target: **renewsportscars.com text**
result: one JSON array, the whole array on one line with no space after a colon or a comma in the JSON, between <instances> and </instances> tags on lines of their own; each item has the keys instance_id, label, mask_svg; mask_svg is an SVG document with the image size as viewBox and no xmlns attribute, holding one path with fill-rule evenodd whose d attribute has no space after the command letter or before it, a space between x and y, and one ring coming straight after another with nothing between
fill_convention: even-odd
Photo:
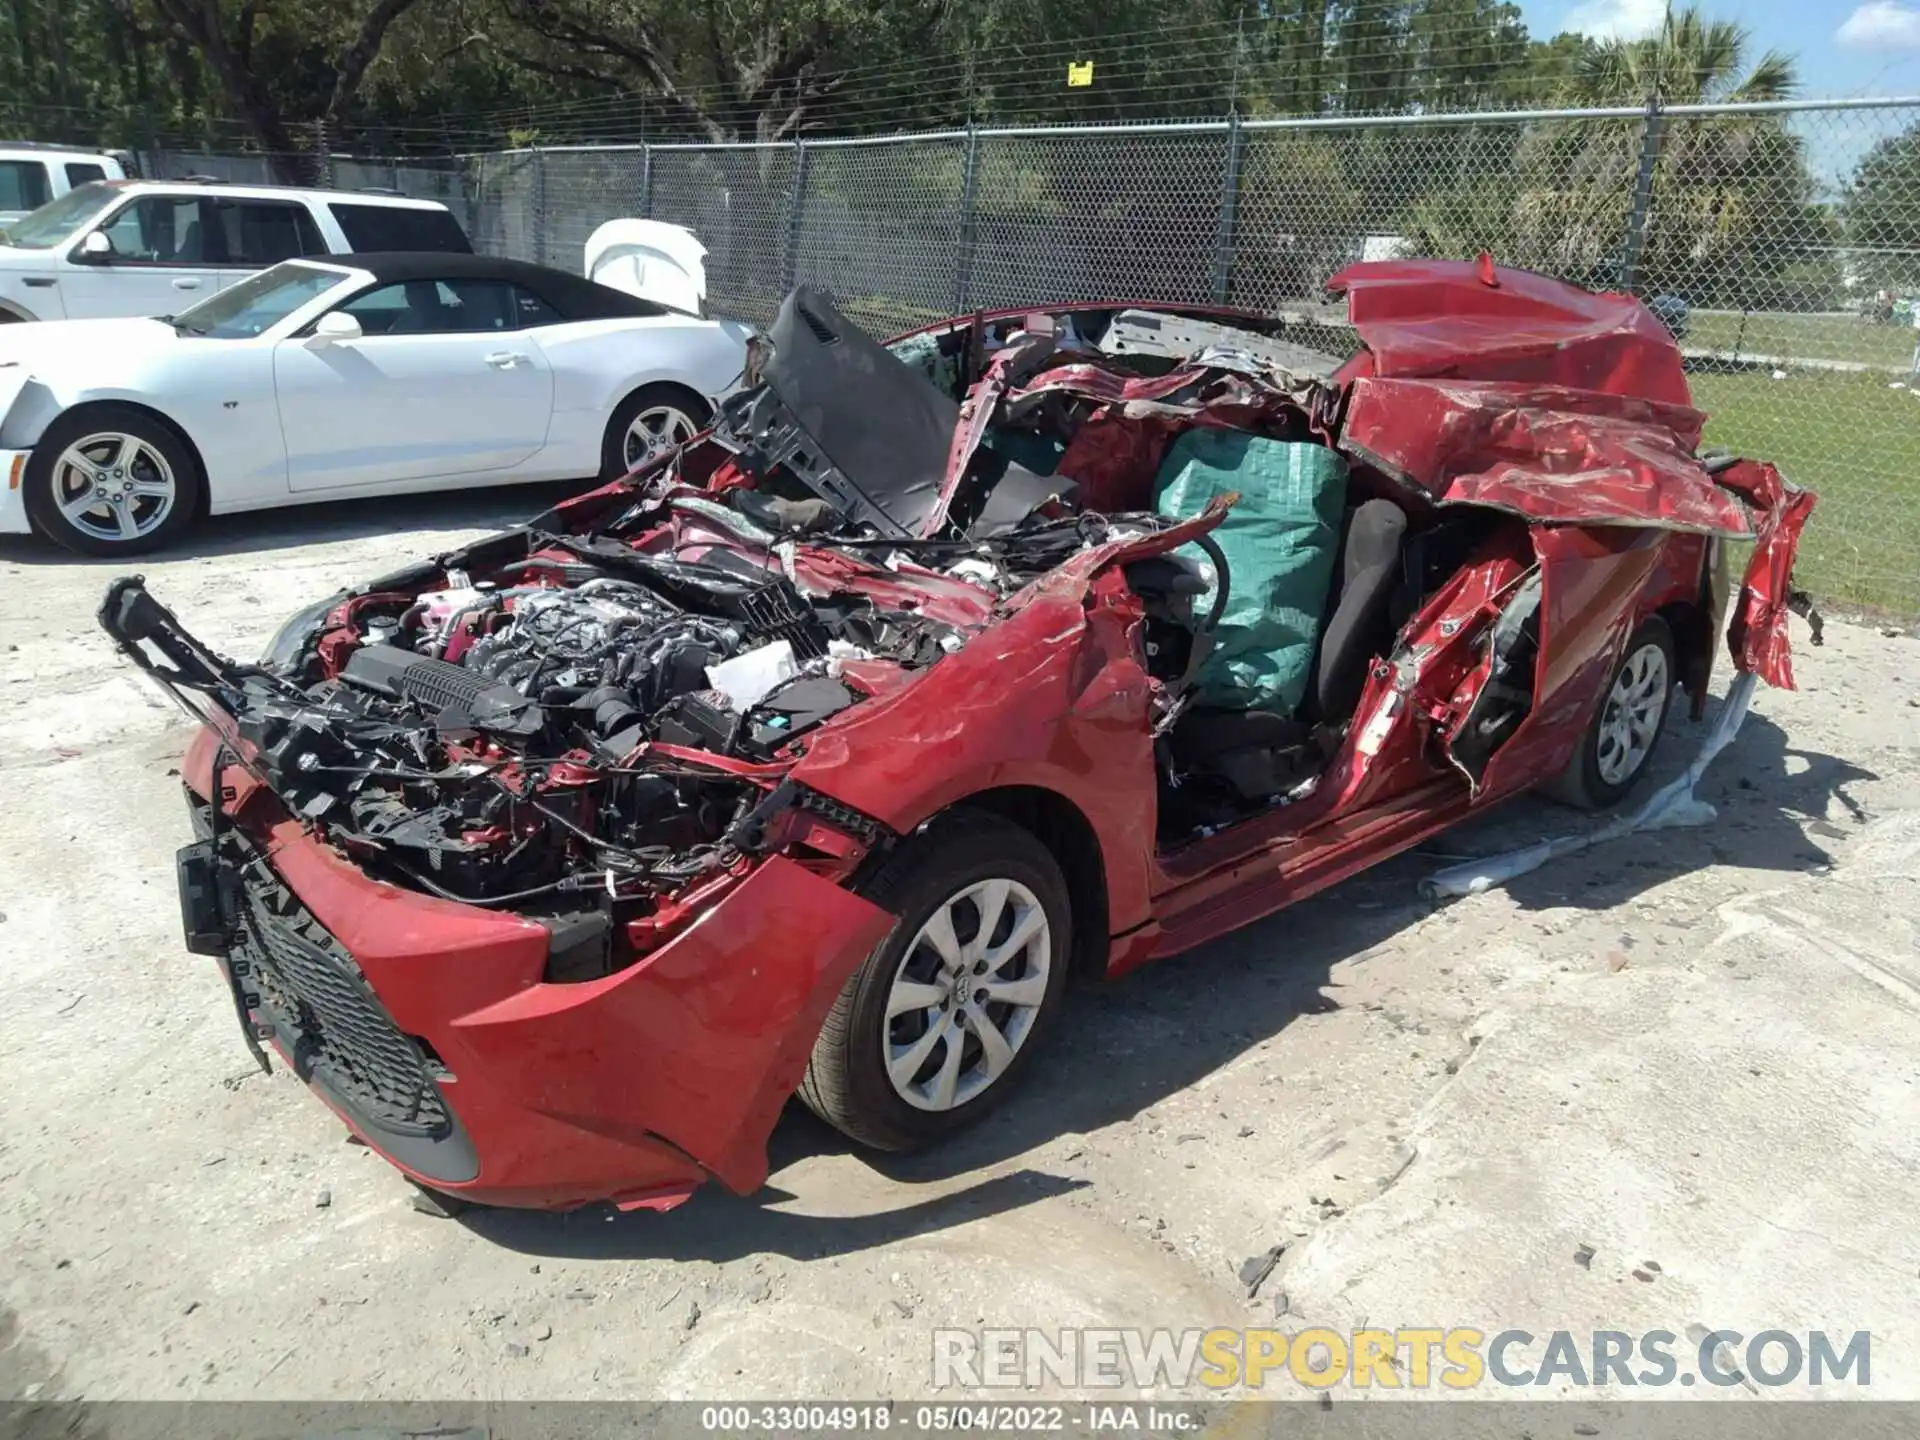
<instances>
[{"instance_id":1,"label":"renewsportscars.com text","mask_svg":"<svg viewBox=\"0 0 1920 1440\"><path fill-rule=\"evenodd\" d=\"M1643 1387L1841 1385L1864 1389L1871 1383L1871 1333L1711 1330L1692 1338L1671 1332L1483 1330L1469 1327L1335 1330L1311 1327L1291 1332L1274 1329L1159 1331L1112 1329L937 1329L932 1336L932 1383L939 1387L1031 1389L1035 1387L1155 1389L1160 1387L1256 1390L1287 1385L1389 1389L1590 1386Z\"/></svg>"}]
</instances>

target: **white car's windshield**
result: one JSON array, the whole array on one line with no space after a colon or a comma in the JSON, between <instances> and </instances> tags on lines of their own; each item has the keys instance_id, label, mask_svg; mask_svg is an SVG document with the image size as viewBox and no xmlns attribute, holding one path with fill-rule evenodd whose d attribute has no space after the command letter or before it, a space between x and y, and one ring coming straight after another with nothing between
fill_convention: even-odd
<instances>
[{"instance_id":1,"label":"white car's windshield","mask_svg":"<svg viewBox=\"0 0 1920 1440\"><path fill-rule=\"evenodd\" d=\"M230 286L172 318L176 330L196 336L225 339L252 339L331 289L350 283L352 277L342 272L289 261Z\"/></svg>"},{"instance_id":2,"label":"white car's windshield","mask_svg":"<svg viewBox=\"0 0 1920 1440\"><path fill-rule=\"evenodd\" d=\"M107 183L96 181L83 184L7 226L4 232L4 243L17 248L42 250L54 248L73 236L109 205L115 197L116 190Z\"/></svg>"}]
</instances>

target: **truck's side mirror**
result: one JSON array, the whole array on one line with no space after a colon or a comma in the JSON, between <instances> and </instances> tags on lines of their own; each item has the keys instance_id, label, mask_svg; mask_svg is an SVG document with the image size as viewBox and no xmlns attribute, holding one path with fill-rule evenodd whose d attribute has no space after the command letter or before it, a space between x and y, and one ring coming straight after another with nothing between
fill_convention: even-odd
<instances>
[{"instance_id":1,"label":"truck's side mirror","mask_svg":"<svg viewBox=\"0 0 1920 1440\"><path fill-rule=\"evenodd\" d=\"M82 254L92 260L103 261L115 253L111 238L103 232L97 230L88 234L83 240L81 246Z\"/></svg>"}]
</instances>

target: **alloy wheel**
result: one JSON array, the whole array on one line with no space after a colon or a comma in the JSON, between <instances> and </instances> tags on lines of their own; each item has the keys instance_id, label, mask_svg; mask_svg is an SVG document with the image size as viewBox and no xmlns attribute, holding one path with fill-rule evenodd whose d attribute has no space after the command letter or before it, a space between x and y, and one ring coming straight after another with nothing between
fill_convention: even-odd
<instances>
[{"instance_id":1,"label":"alloy wheel","mask_svg":"<svg viewBox=\"0 0 1920 1440\"><path fill-rule=\"evenodd\" d=\"M1047 995L1053 943L1045 909L1032 890L1016 880L994 877L969 884L938 905L904 951L888 997L882 1059L894 1091L911 1106L926 1111L951 1111L976 1098L1003 1074L1032 1032Z\"/></svg>"},{"instance_id":2,"label":"alloy wheel","mask_svg":"<svg viewBox=\"0 0 1920 1440\"><path fill-rule=\"evenodd\" d=\"M172 467L159 450L141 437L121 432L101 432L79 439L61 452L52 469L53 502L64 521L83 535L105 542L128 542L143 538L158 530L172 512L181 492Z\"/></svg>"},{"instance_id":3,"label":"alloy wheel","mask_svg":"<svg viewBox=\"0 0 1920 1440\"><path fill-rule=\"evenodd\" d=\"M697 434L697 427L689 415L673 405L655 405L640 411L629 426L623 439L622 457L627 470L634 469L662 450L683 444Z\"/></svg>"},{"instance_id":4,"label":"alloy wheel","mask_svg":"<svg viewBox=\"0 0 1920 1440\"><path fill-rule=\"evenodd\" d=\"M1658 735L1671 690L1670 670L1664 649L1656 643L1646 643L1634 652L1618 671L1608 696L1598 732L1596 760L1599 776L1607 785L1619 785L1634 775L1645 762Z\"/></svg>"}]
</instances>

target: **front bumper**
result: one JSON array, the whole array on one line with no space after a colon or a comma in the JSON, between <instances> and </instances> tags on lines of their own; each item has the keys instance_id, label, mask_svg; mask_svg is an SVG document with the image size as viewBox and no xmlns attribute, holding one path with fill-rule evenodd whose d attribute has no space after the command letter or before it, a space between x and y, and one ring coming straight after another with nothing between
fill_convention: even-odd
<instances>
[{"instance_id":1,"label":"front bumper","mask_svg":"<svg viewBox=\"0 0 1920 1440\"><path fill-rule=\"evenodd\" d=\"M0 534L28 534L32 531L25 504L25 474L31 452L0 450Z\"/></svg>"},{"instance_id":2,"label":"front bumper","mask_svg":"<svg viewBox=\"0 0 1920 1440\"><path fill-rule=\"evenodd\" d=\"M825 1014L854 969L893 923L890 914L783 857L770 858L688 930L617 974L573 984L543 981L549 932L529 919L428 897L370 879L283 814L273 796L236 766L225 770L222 816L233 846L253 846L260 867L249 881L223 861L232 943L222 961L250 1034L271 1041L289 1066L362 1138L420 1183L485 1204L560 1210L596 1201L666 1209L711 1176L742 1194L764 1183L766 1137L801 1075ZM181 772L193 797L210 797L214 736L204 731L189 750ZM279 929L253 918L278 906Z\"/></svg>"}]
</instances>

